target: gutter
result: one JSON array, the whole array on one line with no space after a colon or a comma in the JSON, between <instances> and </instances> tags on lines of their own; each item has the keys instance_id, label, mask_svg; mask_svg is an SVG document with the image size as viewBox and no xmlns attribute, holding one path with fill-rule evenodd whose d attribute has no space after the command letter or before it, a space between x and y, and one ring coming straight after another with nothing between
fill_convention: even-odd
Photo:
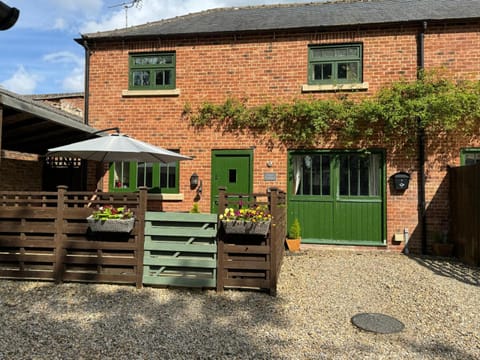
<instances>
[{"instance_id":1,"label":"gutter","mask_svg":"<svg viewBox=\"0 0 480 360\"><path fill-rule=\"evenodd\" d=\"M418 159L418 216L421 229L421 251L424 256L427 252L427 231L425 189L426 184L425 165L426 154L425 153L425 130L421 123L421 118L417 117L417 132L418 150L419 154ZM424 36L427 29L427 21L423 21L421 27L418 37L417 43L418 47L418 66L417 79L423 78L424 64Z\"/></svg>"},{"instance_id":2,"label":"gutter","mask_svg":"<svg viewBox=\"0 0 480 360\"><path fill-rule=\"evenodd\" d=\"M82 39L78 39L77 41L85 50L85 59L84 82L84 121L85 125L89 125L89 82L90 60L90 50L88 46L87 40L82 35ZM81 165L81 169L82 185L85 190L88 184L88 168L87 161L82 160ZM99 166L97 165L97 171ZM96 132L92 133L95 134Z\"/></svg>"}]
</instances>

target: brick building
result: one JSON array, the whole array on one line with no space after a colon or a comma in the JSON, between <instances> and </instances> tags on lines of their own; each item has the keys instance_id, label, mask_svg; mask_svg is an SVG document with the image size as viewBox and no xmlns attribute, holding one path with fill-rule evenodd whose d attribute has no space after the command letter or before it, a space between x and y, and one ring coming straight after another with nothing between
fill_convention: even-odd
<instances>
[{"instance_id":1,"label":"brick building","mask_svg":"<svg viewBox=\"0 0 480 360\"><path fill-rule=\"evenodd\" d=\"M59 93L57 94L43 94L31 95L28 97L35 101L44 103L61 110L75 115L83 119L84 113L84 106L85 102L83 93Z\"/></svg>"},{"instance_id":2,"label":"brick building","mask_svg":"<svg viewBox=\"0 0 480 360\"><path fill-rule=\"evenodd\" d=\"M480 80L480 2L473 0L386 0L382 1L346 1L220 9L212 10L124 29L82 35L77 41L86 48L88 79L86 91L88 124L98 129L119 126L122 132L147 142L191 156L194 160L169 165L156 164L114 163L104 178L104 186L113 191L131 191L142 185L151 187L150 199L161 199L161 210L189 210L196 201L203 212L215 211L218 187L225 186L229 192L263 192L271 186L287 190L289 222L297 216L302 226L304 243L372 246L401 252L408 238L410 251L428 251L434 237L448 234L448 187L447 166L460 164L461 158L476 161L480 147L479 131L469 137L451 136L440 139L427 135L425 142L425 163L421 163L416 148L413 156L397 151L392 144L379 141L364 154L359 143L347 148L334 137L319 139L313 147L286 146L270 136L256 136L247 130L231 132L215 128L195 128L185 116L185 108L197 109L206 102L220 104L229 99L238 99L251 107L268 103L290 103L298 99L309 100L332 99L344 95L356 100L371 96L395 81L417 79L419 68L432 69L443 68L448 77L457 80ZM411 178L408 189L399 192L391 186L392 175L404 172ZM190 179L193 174L198 175L200 187L191 188Z\"/></svg>"}]
</instances>

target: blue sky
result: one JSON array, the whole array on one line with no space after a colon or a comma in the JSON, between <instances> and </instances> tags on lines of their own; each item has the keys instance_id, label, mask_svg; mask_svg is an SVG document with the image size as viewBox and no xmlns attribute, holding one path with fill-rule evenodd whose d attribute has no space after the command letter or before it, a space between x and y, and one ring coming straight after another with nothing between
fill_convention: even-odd
<instances>
[{"instance_id":1,"label":"blue sky","mask_svg":"<svg viewBox=\"0 0 480 360\"><path fill-rule=\"evenodd\" d=\"M6 5L20 9L20 15L17 22L12 28L0 32L0 87L21 94L48 94L72 92L82 92L84 88L84 49L73 40L86 33L125 27L127 21L129 26L137 25L213 8L224 7L268 4L308 2L304 0L232 0L228 1L206 0L144 0L133 3L133 0L2 0ZM134 5L126 9L130 4Z\"/></svg>"}]
</instances>

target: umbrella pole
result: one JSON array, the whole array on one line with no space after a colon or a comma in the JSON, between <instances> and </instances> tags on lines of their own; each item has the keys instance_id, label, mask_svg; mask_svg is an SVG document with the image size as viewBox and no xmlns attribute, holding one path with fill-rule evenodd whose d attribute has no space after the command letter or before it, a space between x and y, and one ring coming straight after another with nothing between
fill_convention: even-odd
<instances>
[{"instance_id":1,"label":"umbrella pole","mask_svg":"<svg viewBox=\"0 0 480 360\"><path fill-rule=\"evenodd\" d=\"M104 176L106 172L105 170L105 166L103 162L97 162L96 167L96 181L97 179L96 189L101 191L103 192L104 185L103 184L104 180Z\"/></svg>"}]
</instances>

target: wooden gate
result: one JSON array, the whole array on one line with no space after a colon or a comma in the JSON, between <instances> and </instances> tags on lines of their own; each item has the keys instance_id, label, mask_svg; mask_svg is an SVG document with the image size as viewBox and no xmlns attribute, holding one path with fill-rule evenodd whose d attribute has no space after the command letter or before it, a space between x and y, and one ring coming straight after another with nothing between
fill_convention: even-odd
<instances>
[{"instance_id":1,"label":"wooden gate","mask_svg":"<svg viewBox=\"0 0 480 360\"><path fill-rule=\"evenodd\" d=\"M196 214L168 212L146 212L143 283L147 285L179 286L194 287L215 288L217 271L217 246L216 242L217 228L217 214Z\"/></svg>"},{"instance_id":2,"label":"wooden gate","mask_svg":"<svg viewBox=\"0 0 480 360\"><path fill-rule=\"evenodd\" d=\"M480 266L480 164L475 165L463 166L449 169L450 183L450 232L455 248L455 253L463 263Z\"/></svg>"}]
</instances>

